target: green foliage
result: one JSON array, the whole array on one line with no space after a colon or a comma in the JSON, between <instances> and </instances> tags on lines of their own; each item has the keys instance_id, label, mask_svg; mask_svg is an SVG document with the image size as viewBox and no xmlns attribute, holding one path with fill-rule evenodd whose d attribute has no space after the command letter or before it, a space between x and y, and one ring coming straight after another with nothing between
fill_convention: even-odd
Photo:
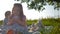
<instances>
[{"instance_id":1,"label":"green foliage","mask_svg":"<svg viewBox=\"0 0 60 34\"><path fill-rule=\"evenodd\" d=\"M60 0L20 0L22 2L26 2L27 4L29 9L34 9L40 11L40 10L44 10L44 7L42 6L46 6L48 4L54 6L54 10L55 9L59 10L60 6ZM16 0L18 1L20 1L18 0Z\"/></svg>"}]
</instances>

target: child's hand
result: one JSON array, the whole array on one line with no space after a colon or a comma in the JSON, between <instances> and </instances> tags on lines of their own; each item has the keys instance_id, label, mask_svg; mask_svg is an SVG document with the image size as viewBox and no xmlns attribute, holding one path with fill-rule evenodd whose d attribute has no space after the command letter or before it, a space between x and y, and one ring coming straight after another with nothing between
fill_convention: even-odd
<instances>
[{"instance_id":1,"label":"child's hand","mask_svg":"<svg viewBox=\"0 0 60 34\"><path fill-rule=\"evenodd\" d=\"M13 19L10 19L7 24L8 25L12 25L13 23Z\"/></svg>"},{"instance_id":2,"label":"child's hand","mask_svg":"<svg viewBox=\"0 0 60 34\"><path fill-rule=\"evenodd\" d=\"M8 22L7 25L12 25L12 23Z\"/></svg>"},{"instance_id":3,"label":"child's hand","mask_svg":"<svg viewBox=\"0 0 60 34\"><path fill-rule=\"evenodd\" d=\"M7 23L7 25L10 25L10 23Z\"/></svg>"}]
</instances>

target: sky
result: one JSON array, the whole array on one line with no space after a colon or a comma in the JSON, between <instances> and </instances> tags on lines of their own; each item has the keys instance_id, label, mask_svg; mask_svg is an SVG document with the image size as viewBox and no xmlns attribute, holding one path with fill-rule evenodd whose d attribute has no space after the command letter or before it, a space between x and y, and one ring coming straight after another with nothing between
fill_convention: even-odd
<instances>
[{"instance_id":1,"label":"sky","mask_svg":"<svg viewBox=\"0 0 60 34\"><path fill-rule=\"evenodd\" d=\"M27 19L37 19L41 18L54 17L58 17L58 15L60 15L60 9L58 12L57 10L54 10L53 6L50 6L48 5L44 7L47 8L39 13L37 10L31 9L30 10L27 8L27 4L26 3L22 3L24 14L25 14ZM2 20L6 17L4 15L6 11L12 11L12 10L14 3L21 3L13 0L0 0L0 20ZM57 13L59 12L59 14Z\"/></svg>"}]
</instances>

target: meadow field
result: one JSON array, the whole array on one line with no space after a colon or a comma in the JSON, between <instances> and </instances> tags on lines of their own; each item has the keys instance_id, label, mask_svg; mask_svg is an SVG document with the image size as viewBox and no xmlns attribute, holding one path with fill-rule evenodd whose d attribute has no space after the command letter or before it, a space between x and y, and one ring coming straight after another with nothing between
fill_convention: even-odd
<instances>
[{"instance_id":1,"label":"meadow field","mask_svg":"<svg viewBox=\"0 0 60 34\"><path fill-rule=\"evenodd\" d=\"M51 32L45 34L60 34L60 18L54 19L56 18L48 18L46 19L42 19L42 24L45 26L53 26L52 30L51 31ZM27 24L28 26L32 24L33 23L37 23L38 20L36 19L34 20L27 20ZM0 25L2 25L3 21L2 19L0 22ZM46 30L46 32L47 32L47 31Z\"/></svg>"}]
</instances>

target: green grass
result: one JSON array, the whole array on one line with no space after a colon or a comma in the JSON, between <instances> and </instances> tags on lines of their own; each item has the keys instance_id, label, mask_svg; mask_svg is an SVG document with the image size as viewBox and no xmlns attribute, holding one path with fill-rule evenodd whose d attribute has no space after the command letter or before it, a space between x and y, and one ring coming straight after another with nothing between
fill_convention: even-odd
<instances>
[{"instance_id":1,"label":"green grass","mask_svg":"<svg viewBox=\"0 0 60 34\"><path fill-rule=\"evenodd\" d=\"M54 26L58 26L60 23L60 18L55 19L53 18L50 18L46 19L42 19L42 23L47 26L51 26L50 25Z\"/></svg>"},{"instance_id":2,"label":"green grass","mask_svg":"<svg viewBox=\"0 0 60 34\"><path fill-rule=\"evenodd\" d=\"M60 18L55 19L53 18L49 18L47 19L42 19L42 23L46 26L53 26L53 28L49 34L60 34Z\"/></svg>"},{"instance_id":3,"label":"green grass","mask_svg":"<svg viewBox=\"0 0 60 34\"><path fill-rule=\"evenodd\" d=\"M49 34L60 34L60 18L55 19L53 18L48 18L46 19L42 19L42 22L44 26L53 26L54 27ZM27 24L28 26L32 24L33 23L37 23L38 20L27 20ZM0 25L4 22L0 21Z\"/></svg>"},{"instance_id":4,"label":"green grass","mask_svg":"<svg viewBox=\"0 0 60 34\"><path fill-rule=\"evenodd\" d=\"M3 22L3 21L1 19L0 24L1 26Z\"/></svg>"},{"instance_id":5,"label":"green grass","mask_svg":"<svg viewBox=\"0 0 60 34\"><path fill-rule=\"evenodd\" d=\"M48 26L56 26L60 25L60 18L55 19L53 18L49 18L45 19L42 19L42 21L43 25ZM33 23L37 23L38 20L27 20L27 24L30 25Z\"/></svg>"},{"instance_id":6,"label":"green grass","mask_svg":"<svg viewBox=\"0 0 60 34\"><path fill-rule=\"evenodd\" d=\"M60 34L60 18L54 19L54 18L47 18L47 19L42 19L42 22L44 26L53 26L53 29L51 30L51 32L47 33L46 34ZM28 25L31 25L32 24L32 22L35 22L36 24L37 20L34 21L34 20L29 20L27 22ZM44 34L45 34L45 33Z\"/></svg>"}]
</instances>

